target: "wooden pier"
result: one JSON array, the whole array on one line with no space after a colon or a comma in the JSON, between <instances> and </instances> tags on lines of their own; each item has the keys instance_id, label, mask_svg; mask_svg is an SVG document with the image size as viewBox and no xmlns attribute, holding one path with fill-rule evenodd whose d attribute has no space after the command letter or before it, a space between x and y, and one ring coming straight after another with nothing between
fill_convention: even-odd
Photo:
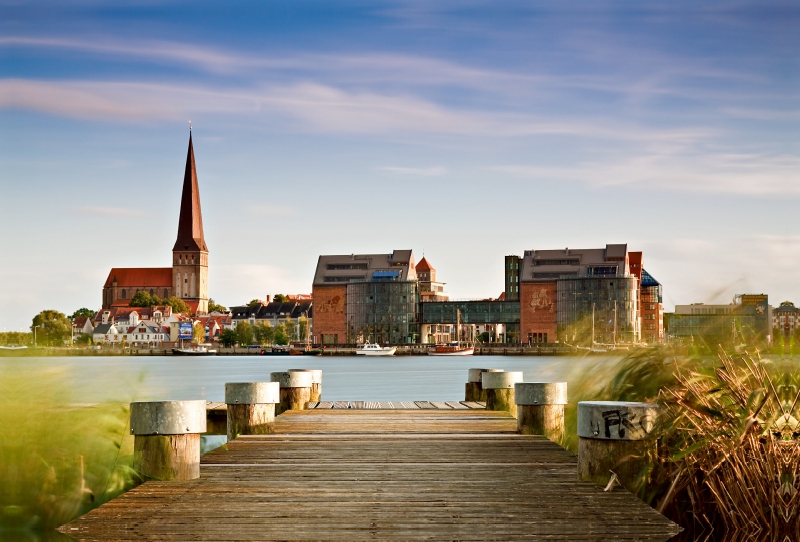
<instances>
[{"instance_id":1,"label":"wooden pier","mask_svg":"<svg viewBox=\"0 0 800 542\"><path fill-rule=\"evenodd\" d=\"M200 479L180 482L148 482L59 529L80 541L132 541L315 540L338 541L373 540L504 540L619 540L664 541L678 533L678 527L619 486L605 493L602 486L577 482L576 457L544 437L517 435L516 420L506 412L492 412L460 403L419 402L432 405L386 409L366 402L347 402L347 406L321 402L308 410L286 412L276 418L274 435L243 436L202 457Z\"/></svg>"}]
</instances>

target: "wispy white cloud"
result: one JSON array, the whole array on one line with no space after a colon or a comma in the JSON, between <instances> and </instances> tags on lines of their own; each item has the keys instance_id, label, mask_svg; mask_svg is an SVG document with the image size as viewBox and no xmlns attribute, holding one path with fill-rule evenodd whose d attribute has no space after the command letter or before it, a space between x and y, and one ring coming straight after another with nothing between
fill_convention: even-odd
<instances>
[{"instance_id":1,"label":"wispy white cloud","mask_svg":"<svg viewBox=\"0 0 800 542\"><path fill-rule=\"evenodd\" d=\"M119 217L139 217L146 216L146 212L139 209L114 207L98 206L86 206L75 209L80 213L88 216Z\"/></svg>"},{"instance_id":2,"label":"wispy white cloud","mask_svg":"<svg viewBox=\"0 0 800 542\"><path fill-rule=\"evenodd\" d=\"M447 169L442 166L437 166L425 168L399 167L389 166L379 168L380 170L399 174L417 176L441 176L447 174Z\"/></svg>"},{"instance_id":3,"label":"wispy white cloud","mask_svg":"<svg viewBox=\"0 0 800 542\"><path fill-rule=\"evenodd\" d=\"M559 166L513 165L498 166L491 169L513 175L540 180L563 180L580 182L599 187L618 186L629 186L633 188L715 193L729 193L745 195L784 195L796 197L800 192L800 157L788 154L747 153L739 152L696 154L679 147L672 151L654 152L633 147L626 156L587 161L573 165Z\"/></svg>"}]
</instances>

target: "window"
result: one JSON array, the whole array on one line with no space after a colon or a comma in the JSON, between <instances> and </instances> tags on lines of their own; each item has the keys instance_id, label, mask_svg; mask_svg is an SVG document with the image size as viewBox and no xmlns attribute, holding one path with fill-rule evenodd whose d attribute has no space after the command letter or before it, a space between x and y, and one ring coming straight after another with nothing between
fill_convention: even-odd
<instances>
[{"instance_id":1,"label":"window","mask_svg":"<svg viewBox=\"0 0 800 542\"><path fill-rule=\"evenodd\" d=\"M127 293L125 289L123 289L121 293L121 297L124 298L128 297L127 296Z\"/></svg>"}]
</instances>

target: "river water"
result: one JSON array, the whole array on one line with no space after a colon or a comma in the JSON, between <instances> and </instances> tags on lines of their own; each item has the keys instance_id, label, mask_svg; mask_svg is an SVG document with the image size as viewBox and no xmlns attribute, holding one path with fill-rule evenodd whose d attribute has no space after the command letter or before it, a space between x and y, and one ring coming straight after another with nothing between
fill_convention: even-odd
<instances>
[{"instance_id":1,"label":"river water","mask_svg":"<svg viewBox=\"0 0 800 542\"><path fill-rule=\"evenodd\" d=\"M224 383L230 382L269 381L271 372L297 368L323 369L323 400L407 401L412 400L433 400L440 401L463 400L468 369L473 367L500 368L510 371L522 371L526 381L550 381L566 379L584 364L598 359L566 356L472 356L459 357L403 356L377 358L333 356L329 357L283 356L220 356L198 357L123 356L101 357L86 357L7 358L0 363L20 363L30 367L49 368L60 371L80 402L147 400L179 400L202 399L209 401L224 401Z\"/></svg>"}]
</instances>

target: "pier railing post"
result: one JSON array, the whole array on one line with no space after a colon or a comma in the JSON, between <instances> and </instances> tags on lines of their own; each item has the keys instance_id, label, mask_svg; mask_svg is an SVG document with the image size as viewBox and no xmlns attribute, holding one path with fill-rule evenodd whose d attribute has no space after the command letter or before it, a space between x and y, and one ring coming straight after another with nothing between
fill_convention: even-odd
<instances>
[{"instance_id":1,"label":"pier railing post","mask_svg":"<svg viewBox=\"0 0 800 542\"><path fill-rule=\"evenodd\" d=\"M206 432L206 403L202 400L186 401L133 402L130 406L130 424L131 432L134 436L134 469L145 477L160 480L192 480L200 477L200 434Z\"/></svg>"},{"instance_id":2,"label":"pier railing post","mask_svg":"<svg viewBox=\"0 0 800 542\"><path fill-rule=\"evenodd\" d=\"M280 387L280 402L276 408L276 416L288 410L305 410L307 404L311 399L312 377L311 373L303 371L299 372L271 372L271 382L278 382Z\"/></svg>"},{"instance_id":3,"label":"pier railing post","mask_svg":"<svg viewBox=\"0 0 800 542\"><path fill-rule=\"evenodd\" d=\"M658 416L659 408L657 404L630 402L591 401L578 403L578 479L604 485L608 483L612 472L616 474L621 484L633 492L637 490L636 481L642 471L656 455L656 440L650 435Z\"/></svg>"},{"instance_id":4,"label":"pier railing post","mask_svg":"<svg viewBox=\"0 0 800 542\"><path fill-rule=\"evenodd\" d=\"M486 402L486 393L482 386L482 374L486 372L502 372L502 369L472 368L468 370L468 380L465 386L465 401L482 402Z\"/></svg>"},{"instance_id":5,"label":"pier railing post","mask_svg":"<svg viewBox=\"0 0 800 542\"><path fill-rule=\"evenodd\" d=\"M312 377L312 383L310 397L310 401L315 402L321 401L322 372L322 370L316 369L289 369L289 372L307 372L311 373Z\"/></svg>"},{"instance_id":6,"label":"pier railing post","mask_svg":"<svg viewBox=\"0 0 800 542\"><path fill-rule=\"evenodd\" d=\"M225 402L227 406L227 437L229 441L240 435L274 434L275 405L280 403L280 393L279 382L249 382L247 383L225 383Z\"/></svg>"},{"instance_id":7,"label":"pier railing post","mask_svg":"<svg viewBox=\"0 0 800 542\"><path fill-rule=\"evenodd\" d=\"M517 408L518 433L532 435L543 435L556 442L562 442L564 434L564 407L567 403L567 382L523 382L515 384L515 400Z\"/></svg>"},{"instance_id":8,"label":"pier railing post","mask_svg":"<svg viewBox=\"0 0 800 542\"><path fill-rule=\"evenodd\" d=\"M522 382L524 373L520 372L511 371L509 372L486 372L482 373L482 387L486 393L486 410L497 411L507 411L516 417L517 411L515 400L515 392L514 387L517 382Z\"/></svg>"}]
</instances>

